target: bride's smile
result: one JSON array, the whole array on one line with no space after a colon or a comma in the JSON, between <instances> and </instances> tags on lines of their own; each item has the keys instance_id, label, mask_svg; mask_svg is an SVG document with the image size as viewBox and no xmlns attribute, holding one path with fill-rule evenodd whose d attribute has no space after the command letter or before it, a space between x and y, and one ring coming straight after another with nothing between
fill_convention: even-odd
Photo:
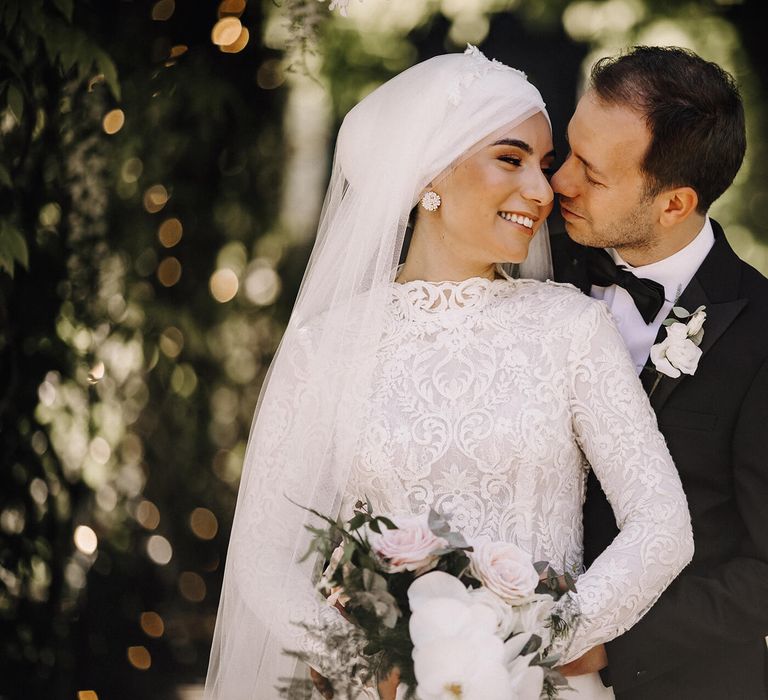
<instances>
[{"instance_id":1,"label":"bride's smile","mask_svg":"<svg viewBox=\"0 0 768 700\"><path fill-rule=\"evenodd\" d=\"M412 243L400 276L399 280L458 281L472 277L494 277L496 263L519 263L526 259L532 240L553 209L553 192L549 182L554 156L550 125L543 113L538 113L516 126L496 132L472 149L469 154L435 178L428 189L439 194L441 205L433 211L417 206Z\"/></svg>"}]
</instances>

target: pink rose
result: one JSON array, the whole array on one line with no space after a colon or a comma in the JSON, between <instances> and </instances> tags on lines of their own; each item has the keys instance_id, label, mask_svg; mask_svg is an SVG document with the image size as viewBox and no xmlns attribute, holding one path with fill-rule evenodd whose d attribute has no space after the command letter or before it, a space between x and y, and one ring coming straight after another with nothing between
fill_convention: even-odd
<instances>
[{"instance_id":1,"label":"pink rose","mask_svg":"<svg viewBox=\"0 0 768 700\"><path fill-rule=\"evenodd\" d=\"M448 542L431 531L427 523L427 514L421 516L404 516L392 518L398 529L387 529L382 527L381 534L369 532L369 539L376 555L386 563L389 572L395 573L407 570L421 574L431 569L437 562L439 552L448 546Z\"/></svg>"},{"instance_id":2,"label":"pink rose","mask_svg":"<svg viewBox=\"0 0 768 700\"><path fill-rule=\"evenodd\" d=\"M534 593L539 581L539 576L533 565L531 556L512 543L500 542L488 542L474 545L474 550L470 555L470 572L485 586L510 604L517 604L527 601Z\"/></svg>"}]
</instances>

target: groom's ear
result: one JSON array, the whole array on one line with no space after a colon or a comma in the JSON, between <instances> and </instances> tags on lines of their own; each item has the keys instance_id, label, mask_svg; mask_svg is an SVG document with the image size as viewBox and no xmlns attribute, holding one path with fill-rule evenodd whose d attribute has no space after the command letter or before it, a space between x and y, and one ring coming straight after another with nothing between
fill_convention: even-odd
<instances>
[{"instance_id":1,"label":"groom's ear","mask_svg":"<svg viewBox=\"0 0 768 700\"><path fill-rule=\"evenodd\" d=\"M698 196L695 190L690 187L681 187L664 191L658 195L661 204L660 225L667 227L674 227L685 221L691 214L695 213L698 205Z\"/></svg>"}]
</instances>

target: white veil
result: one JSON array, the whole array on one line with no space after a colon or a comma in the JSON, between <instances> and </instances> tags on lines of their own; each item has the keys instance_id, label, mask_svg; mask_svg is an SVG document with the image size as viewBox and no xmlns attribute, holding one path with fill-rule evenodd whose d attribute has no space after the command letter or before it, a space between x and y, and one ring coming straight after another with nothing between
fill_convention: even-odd
<instances>
[{"instance_id":1,"label":"white veil","mask_svg":"<svg viewBox=\"0 0 768 700\"><path fill-rule=\"evenodd\" d=\"M263 387L257 407L245 459L228 554L205 693L208 700L273 700L279 679L293 676L297 663L282 650L306 650L304 634L292 621L314 621L320 616L339 615L324 604L312 586L321 562L309 560L299 564L311 537L303 526L314 519L285 498L333 516L338 514L349 473L386 316L388 293L399 259L410 212L425 186L506 130L545 110L541 96L522 73L485 57L472 46L463 54L442 55L415 65L378 88L348 113L340 130L333 167L313 252L287 329ZM541 227L517 276L544 279L552 274L546 225Z\"/></svg>"}]
</instances>

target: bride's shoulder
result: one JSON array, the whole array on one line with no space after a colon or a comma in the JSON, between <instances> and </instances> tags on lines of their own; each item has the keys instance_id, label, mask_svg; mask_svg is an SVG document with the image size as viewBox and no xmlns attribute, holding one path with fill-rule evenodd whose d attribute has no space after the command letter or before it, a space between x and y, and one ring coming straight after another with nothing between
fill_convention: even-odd
<instances>
[{"instance_id":1,"label":"bride's shoulder","mask_svg":"<svg viewBox=\"0 0 768 700\"><path fill-rule=\"evenodd\" d=\"M576 316L600 304L597 300L593 299L571 284L555 282L550 280L542 281L527 279L519 279L510 284L504 295L510 298L514 298L521 304L529 306L533 309L546 309L555 312L559 310L571 316Z\"/></svg>"}]
</instances>

